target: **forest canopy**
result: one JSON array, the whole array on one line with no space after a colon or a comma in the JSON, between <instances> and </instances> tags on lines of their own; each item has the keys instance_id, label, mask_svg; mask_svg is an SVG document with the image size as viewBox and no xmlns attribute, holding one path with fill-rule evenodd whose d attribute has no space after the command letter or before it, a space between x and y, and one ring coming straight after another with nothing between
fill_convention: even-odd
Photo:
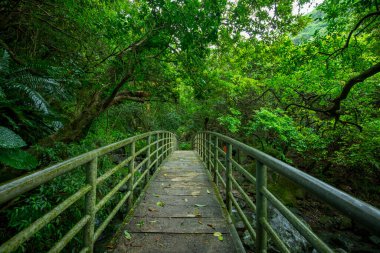
<instances>
[{"instance_id":1,"label":"forest canopy","mask_svg":"<svg viewBox=\"0 0 380 253\"><path fill-rule=\"evenodd\" d=\"M186 143L197 130L210 129L230 134L302 168L325 174L365 172L379 174L379 94L379 7L377 1L324 1L309 14L297 13L297 8L314 5L312 1L146 1L6 1L1 4L0 115L1 121L0 136L2 140L0 161L4 169L15 175L69 156L47 155L47 149L53 152L58 145L69 146L95 136L90 133L102 132L97 138L102 142L116 139L106 137L112 132L120 137L155 129L166 129L178 132ZM132 119L132 124L122 125L128 121L120 117ZM107 120L106 133L101 122Z\"/></svg>"},{"instance_id":2,"label":"forest canopy","mask_svg":"<svg viewBox=\"0 0 380 253\"><path fill-rule=\"evenodd\" d=\"M5 0L0 3L0 159L1 181L6 181L110 143L144 132L156 130L168 130L177 134L181 149L191 149L192 138L198 131L209 130L222 133L263 151L376 206L380 206L380 28L380 2L376 0L326 0L322 1L302 0L209 0L144 0L140 1L106 0ZM1 211L8 222L8 228L20 231L47 210L65 194L73 193L80 183L74 174L26 196L26 204L13 203ZM61 233L56 223L44 235L54 243L53 232ZM43 249L45 242L42 236L35 240L35 249ZM113 161L105 160L100 162L100 168L110 165Z\"/></svg>"},{"instance_id":3,"label":"forest canopy","mask_svg":"<svg viewBox=\"0 0 380 253\"><path fill-rule=\"evenodd\" d=\"M379 7L377 1L324 1L309 14L297 13L300 8L315 6L312 1L145 1L33 1L4 1L1 6L0 70L1 150L0 161L4 169L12 175L43 166L70 155L53 155L55 147L75 145L87 139L96 138L102 143L139 132L157 129L167 129L177 132L186 143L197 130L209 129L227 133L245 141L297 166L323 174L365 173L370 177L379 172L379 108L380 104L379 79Z\"/></svg>"}]
</instances>

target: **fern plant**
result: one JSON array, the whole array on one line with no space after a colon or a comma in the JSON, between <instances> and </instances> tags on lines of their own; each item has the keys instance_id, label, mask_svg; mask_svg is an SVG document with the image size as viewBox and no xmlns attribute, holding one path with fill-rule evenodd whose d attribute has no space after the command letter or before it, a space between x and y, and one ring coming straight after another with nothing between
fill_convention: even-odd
<instances>
[{"instance_id":1,"label":"fern plant","mask_svg":"<svg viewBox=\"0 0 380 253\"><path fill-rule=\"evenodd\" d=\"M61 116L49 105L53 102L67 100L68 94L62 85L61 80L51 77L54 72L50 66L21 66L13 63L9 53L5 50L0 50L0 144L0 163L16 169L31 169L37 166L37 162L35 158L26 152L21 150L22 147L33 144L39 139L52 132L57 130L62 127ZM41 73L48 73L48 75Z\"/></svg>"},{"instance_id":2,"label":"fern plant","mask_svg":"<svg viewBox=\"0 0 380 253\"><path fill-rule=\"evenodd\" d=\"M35 157L24 151L19 149L27 145L22 138L11 130L7 128L0 126L0 163L1 163L16 169L23 169L27 170L32 169L36 167L38 163Z\"/></svg>"}]
</instances>

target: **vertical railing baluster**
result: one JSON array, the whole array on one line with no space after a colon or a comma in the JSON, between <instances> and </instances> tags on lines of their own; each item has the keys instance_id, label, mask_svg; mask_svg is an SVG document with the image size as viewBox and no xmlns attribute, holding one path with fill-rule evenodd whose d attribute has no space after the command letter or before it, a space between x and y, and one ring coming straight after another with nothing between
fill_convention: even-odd
<instances>
[{"instance_id":1,"label":"vertical railing baluster","mask_svg":"<svg viewBox=\"0 0 380 253\"><path fill-rule=\"evenodd\" d=\"M199 136L199 154L202 160L203 157L202 146L202 133L200 133Z\"/></svg>"},{"instance_id":2,"label":"vertical railing baluster","mask_svg":"<svg viewBox=\"0 0 380 253\"><path fill-rule=\"evenodd\" d=\"M165 158L165 133L162 133L162 140L161 153L162 157L161 161L162 163Z\"/></svg>"},{"instance_id":3,"label":"vertical railing baluster","mask_svg":"<svg viewBox=\"0 0 380 253\"><path fill-rule=\"evenodd\" d=\"M218 178L217 174L218 170L218 157L219 159L218 151L219 153L218 148L218 138L219 137L215 136L214 149L214 169L213 167L214 172L213 177L214 175L214 181L217 186L218 184Z\"/></svg>"},{"instance_id":4,"label":"vertical railing baluster","mask_svg":"<svg viewBox=\"0 0 380 253\"><path fill-rule=\"evenodd\" d=\"M208 146L207 144L208 150L208 159L207 164L207 168L211 173L211 154L212 154L211 150L212 152L211 147L211 135L209 132L208 137Z\"/></svg>"},{"instance_id":5,"label":"vertical railing baluster","mask_svg":"<svg viewBox=\"0 0 380 253\"><path fill-rule=\"evenodd\" d=\"M146 177L147 182L148 182L151 174L152 174L151 171L150 164L151 166L151 145L150 147L151 143L151 136L149 133L149 136L147 138L147 143L148 147L147 152L147 163L146 167L149 171L147 172Z\"/></svg>"},{"instance_id":6,"label":"vertical railing baluster","mask_svg":"<svg viewBox=\"0 0 380 253\"><path fill-rule=\"evenodd\" d=\"M160 165L162 163L163 159L163 141L164 133L161 133L160 136L159 146L160 150L159 153L160 159L159 157L160 161Z\"/></svg>"},{"instance_id":7,"label":"vertical railing baluster","mask_svg":"<svg viewBox=\"0 0 380 253\"><path fill-rule=\"evenodd\" d=\"M199 134L197 134L196 137L196 149L199 155L200 155L200 151L199 140Z\"/></svg>"},{"instance_id":8,"label":"vertical railing baluster","mask_svg":"<svg viewBox=\"0 0 380 253\"><path fill-rule=\"evenodd\" d=\"M169 137L168 133L166 133L166 137L164 138L166 138L165 149L165 159L168 155L168 151L169 145L168 147L169 142L168 135Z\"/></svg>"},{"instance_id":9,"label":"vertical railing baluster","mask_svg":"<svg viewBox=\"0 0 380 253\"><path fill-rule=\"evenodd\" d=\"M203 158L203 146L202 145L203 141L202 137L203 135L201 132L199 135L199 145L200 149L199 147L200 152L200 156L202 160Z\"/></svg>"},{"instance_id":10,"label":"vertical railing baluster","mask_svg":"<svg viewBox=\"0 0 380 253\"><path fill-rule=\"evenodd\" d=\"M167 156L167 150L168 144L167 146L168 142L168 141L167 137L168 135L166 132L164 135L165 140L164 138L164 146L165 144L164 149L164 160Z\"/></svg>"},{"instance_id":11,"label":"vertical railing baluster","mask_svg":"<svg viewBox=\"0 0 380 253\"><path fill-rule=\"evenodd\" d=\"M177 134L173 134L173 138L175 145L174 146L174 150L172 151L177 151L179 148L179 144L177 136Z\"/></svg>"},{"instance_id":12,"label":"vertical railing baluster","mask_svg":"<svg viewBox=\"0 0 380 253\"><path fill-rule=\"evenodd\" d=\"M94 235L95 221L96 213L95 209L96 201L96 190L97 168L97 156L93 160L88 163L86 170L86 183L92 186L90 191L86 194L85 199L85 213L90 216L90 218L86 225L84 229L84 246L88 248L90 253L94 252Z\"/></svg>"},{"instance_id":13,"label":"vertical railing baluster","mask_svg":"<svg viewBox=\"0 0 380 253\"><path fill-rule=\"evenodd\" d=\"M205 159L204 159L206 166L207 164L207 156L208 158L207 150L208 152L207 147L207 135L205 132L205 145L204 143L205 147Z\"/></svg>"},{"instance_id":14,"label":"vertical railing baluster","mask_svg":"<svg viewBox=\"0 0 380 253\"><path fill-rule=\"evenodd\" d=\"M231 162L232 156L232 144L228 143L227 145L226 162L227 165L226 170L227 168L226 175L226 204L228 212L231 214L232 210L232 202L230 196L230 195L232 192L232 183L231 179L232 175L232 160Z\"/></svg>"},{"instance_id":15,"label":"vertical railing baluster","mask_svg":"<svg viewBox=\"0 0 380 253\"><path fill-rule=\"evenodd\" d=\"M262 193L262 189L267 187L267 169L264 164L257 160L256 163L256 253L267 253L267 234L265 229L261 222L262 219L267 220L267 213L268 207L267 200Z\"/></svg>"},{"instance_id":16,"label":"vertical railing baluster","mask_svg":"<svg viewBox=\"0 0 380 253\"><path fill-rule=\"evenodd\" d=\"M128 208L131 209L133 204L134 198L134 191L133 187L134 183L135 163L135 142L134 140L131 144L131 154L132 158L131 159L129 168L131 175L128 185L128 189L131 193L129 198L128 201Z\"/></svg>"},{"instance_id":17,"label":"vertical railing baluster","mask_svg":"<svg viewBox=\"0 0 380 253\"><path fill-rule=\"evenodd\" d=\"M170 133L170 144L171 142L170 147L170 153L174 152L174 138L172 133Z\"/></svg>"},{"instance_id":18,"label":"vertical railing baluster","mask_svg":"<svg viewBox=\"0 0 380 253\"><path fill-rule=\"evenodd\" d=\"M202 138L201 136L202 140L201 138L202 144L202 159L204 162L205 158L205 144L204 146L205 143L204 142L205 138L205 134L203 133L201 134Z\"/></svg>"},{"instance_id":19,"label":"vertical railing baluster","mask_svg":"<svg viewBox=\"0 0 380 253\"><path fill-rule=\"evenodd\" d=\"M155 154L155 171L157 171L159 163L158 156L159 140L159 133L156 134L156 138L155 151L156 151Z\"/></svg>"}]
</instances>

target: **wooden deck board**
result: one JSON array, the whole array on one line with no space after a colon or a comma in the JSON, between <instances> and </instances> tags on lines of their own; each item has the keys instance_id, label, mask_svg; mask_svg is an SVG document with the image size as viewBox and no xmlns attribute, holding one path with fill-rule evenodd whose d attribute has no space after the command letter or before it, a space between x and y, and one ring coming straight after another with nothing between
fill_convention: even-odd
<instances>
[{"instance_id":1,"label":"wooden deck board","mask_svg":"<svg viewBox=\"0 0 380 253\"><path fill-rule=\"evenodd\" d=\"M122 233L113 252L229 252L239 252L231 234L231 227L226 220L206 171L197 154L193 151L175 151L163 164L155 177L146 190L139 205L135 209L133 215L128 224L124 225L123 230L130 232L132 239L127 239ZM212 233L220 231L223 235L223 241L218 240ZM165 206L158 206L156 202L162 202Z\"/></svg>"}]
</instances>

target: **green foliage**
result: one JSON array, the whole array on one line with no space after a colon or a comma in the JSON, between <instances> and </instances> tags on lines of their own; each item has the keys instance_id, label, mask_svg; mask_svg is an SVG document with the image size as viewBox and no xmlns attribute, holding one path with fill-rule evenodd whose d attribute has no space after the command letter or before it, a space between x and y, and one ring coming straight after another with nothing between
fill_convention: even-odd
<instances>
[{"instance_id":1,"label":"green foliage","mask_svg":"<svg viewBox=\"0 0 380 253\"><path fill-rule=\"evenodd\" d=\"M22 138L11 130L7 128L0 126L0 148L4 148L8 149L13 148L20 148L26 146L26 144Z\"/></svg>"},{"instance_id":2,"label":"green foliage","mask_svg":"<svg viewBox=\"0 0 380 253\"><path fill-rule=\"evenodd\" d=\"M328 112L347 81L379 62L379 14L366 19L353 31L361 18L377 11L376 1L326 0L309 15L293 15L293 4L309 4L309 0L295 1L197 1L160 1L41 1L7 1L1 14L0 91L0 161L5 172L10 167L21 170L27 170L52 164L142 132L163 129L176 132L180 140L180 148L189 149L194 133L203 130L223 132L275 156L338 186L344 177L343 184L351 185L358 194L368 194L379 191L367 185L376 185L379 179L379 115L379 76L375 75L354 86L343 100L336 116ZM21 230L78 189L84 184L84 169L80 168L45 185L26 195L2 213L9 224L6 228L14 232ZM23 248L27 251L42 252L64 235L83 214L83 201L79 201L69 211L55 220ZM103 196L129 169L124 167L116 176L98 187L99 196ZM115 165L115 157L109 155L99 160L99 176ZM98 222L102 221L120 196L118 195L97 215ZM79 234L68 248L78 251L82 243ZM32 148L38 155L38 161L20 148ZM61 143L59 137L64 135L77 137ZM355 181L362 181L366 187L355 186ZM142 148L143 142L138 142L136 149ZM349 32L353 35L346 47ZM43 142L48 135L49 143Z\"/></svg>"},{"instance_id":3,"label":"green foliage","mask_svg":"<svg viewBox=\"0 0 380 253\"><path fill-rule=\"evenodd\" d=\"M232 108L230 108L231 115L227 115L219 117L218 120L219 121L221 125L226 126L226 127L231 133L235 133L238 132L241 125L241 122L238 116L242 114L237 110Z\"/></svg>"},{"instance_id":4,"label":"green foliage","mask_svg":"<svg viewBox=\"0 0 380 253\"><path fill-rule=\"evenodd\" d=\"M0 163L11 167L15 169L24 170L29 170L33 169L37 167L38 163L37 159L32 155L25 151L18 149L0 149Z\"/></svg>"},{"instance_id":5,"label":"green foliage","mask_svg":"<svg viewBox=\"0 0 380 253\"><path fill-rule=\"evenodd\" d=\"M11 130L7 128L0 126L0 163L11 167L15 169L24 170L28 170L33 169L38 166L38 162L36 158L30 154L24 151L19 149L20 148L26 146L26 144L22 138Z\"/></svg>"},{"instance_id":6,"label":"green foliage","mask_svg":"<svg viewBox=\"0 0 380 253\"><path fill-rule=\"evenodd\" d=\"M32 66L17 66L10 58L10 54L5 50L1 50L2 56L0 63L0 88L3 94L0 98L0 120L4 126L14 131L30 144L35 143L37 139L60 128L62 124L59 120L58 114L52 110L49 104L58 100L61 101L67 99L67 94L58 80L51 77L47 77L34 74L39 69ZM43 66L43 71L48 72L49 66ZM49 103L46 101L48 97Z\"/></svg>"}]
</instances>

